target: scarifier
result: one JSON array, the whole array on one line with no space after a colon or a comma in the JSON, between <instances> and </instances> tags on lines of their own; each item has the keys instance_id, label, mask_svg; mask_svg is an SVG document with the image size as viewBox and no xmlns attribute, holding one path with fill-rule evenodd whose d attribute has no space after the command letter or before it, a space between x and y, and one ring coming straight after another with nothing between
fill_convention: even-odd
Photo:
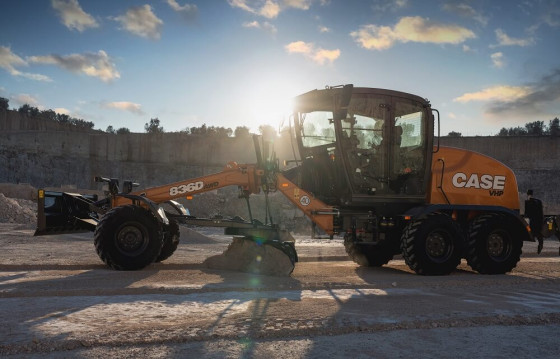
<instances>
[{"instance_id":1,"label":"scarifier","mask_svg":"<svg viewBox=\"0 0 560 359\"><path fill-rule=\"evenodd\" d=\"M534 241L527 224L519 213L519 198L516 178L511 169L494 159L472 151L439 146L439 114L427 100L411 94L390 90L343 85L307 92L295 98L293 114L290 118L294 155L289 168L281 171L273 151L255 137L256 164L229 163L218 173L133 192L137 184L125 180L122 191L116 179L98 177L96 181L108 183L109 195L99 201L95 196L39 190L38 235L93 231L96 250L101 259L113 269L135 270L171 257L179 242L179 224L224 227L225 233L266 248L273 248L287 256L291 265L287 273L291 273L297 260L294 238L267 217L263 223L255 219L206 219L193 217L176 199L228 186L238 186L242 197L248 199L251 194L264 193L268 203L268 193L280 191L319 228L330 237L343 234L346 251L355 262L364 266L381 266L400 253L409 267L420 275L441 275L451 273L464 257L473 270L485 274L499 274L511 271L519 263L523 241ZM264 259L241 267L258 273ZM253 261L240 255L240 260Z\"/></svg>"}]
</instances>

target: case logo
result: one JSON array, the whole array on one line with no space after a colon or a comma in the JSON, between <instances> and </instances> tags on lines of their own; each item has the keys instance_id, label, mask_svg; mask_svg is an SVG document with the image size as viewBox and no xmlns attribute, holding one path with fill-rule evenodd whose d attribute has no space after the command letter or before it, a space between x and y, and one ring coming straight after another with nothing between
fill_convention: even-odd
<instances>
[{"instance_id":1,"label":"case logo","mask_svg":"<svg viewBox=\"0 0 560 359\"><path fill-rule=\"evenodd\" d=\"M479 175L475 173L468 175L459 171L458 173L454 174L452 178L452 183L454 187L459 188L469 188L484 189L489 190L489 194L492 196L499 196L503 195L506 181L506 176L500 175L493 175L487 174Z\"/></svg>"}]
</instances>

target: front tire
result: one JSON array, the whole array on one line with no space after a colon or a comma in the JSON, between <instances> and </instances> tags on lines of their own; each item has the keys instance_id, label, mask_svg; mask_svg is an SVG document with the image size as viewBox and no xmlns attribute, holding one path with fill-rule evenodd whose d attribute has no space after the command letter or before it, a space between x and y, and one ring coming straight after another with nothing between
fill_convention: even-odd
<instances>
[{"instance_id":1,"label":"front tire","mask_svg":"<svg viewBox=\"0 0 560 359\"><path fill-rule=\"evenodd\" d=\"M141 269L152 263L160 254L163 242L163 236L158 222L154 215L148 210L135 205L127 205L114 208L105 214L97 225L94 234L94 244L99 257L110 267L117 270L136 270Z\"/></svg>"},{"instance_id":2,"label":"front tire","mask_svg":"<svg viewBox=\"0 0 560 359\"><path fill-rule=\"evenodd\" d=\"M503 214L493 213L482 215L474 219L469 228L469 232L467 248L467 262L472 269L482 274L503 274L512 270L519 262L522 250L523 240L521 233L525 231L520 224L516 223L515 218Z\"/></svg>"},{"instance_id":3,"label":"front tire","mask_svg":"<svg viewBox=\"0 0 560 359\"><path fill-rule=\"evenodd\" d=\"M178 223L174 220L170 219L168 228L164 235L163 245L160 253L155 262L160 262L165 260L171 256L175 252L178 247L180 240L180 231Z\"/></svg>"},{"instance_id":4,"label":"front tire","mask_svg":"<svg viewBox=\"0 0 560 359\"><path fill-rule=\"evenodd\" d=\"M425 217L417 219L406 226L401 239L401 246L403 258L408 266L418 274L425 275L445 275L450 273L459 265L462 254L463 239L464 237L460 227L451 217L443 213L432 213Z\"/></svg>"}]
</instances>

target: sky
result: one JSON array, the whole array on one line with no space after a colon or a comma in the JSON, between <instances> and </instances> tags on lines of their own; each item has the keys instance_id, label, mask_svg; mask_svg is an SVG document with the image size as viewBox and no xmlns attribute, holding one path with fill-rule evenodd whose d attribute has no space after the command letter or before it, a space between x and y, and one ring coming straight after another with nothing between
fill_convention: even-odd
<instances>
[{"instance_id":1,"label":"sky","mask_svg":"<svg viewBox=\"0 0 560 359\"><path fill-rule=\"evenodd\" d=\"M43 110L49 109L94 123L96 129L127 127L133 132L144 132L144 124L157 117L166 132L204 125L231 128L245 126L257 133L259 125L271 125L278 129L288 112L291 99L304 92L342 84L397 90L427 98L441 114L441 133L460 132L465 136L494 135L503 127L516 127L535 121L548 121L560 116L560 0L200 0L0 0L0 97L8 98L10 108L18 108L25 103Z\"/></svg>"}]
</instances>

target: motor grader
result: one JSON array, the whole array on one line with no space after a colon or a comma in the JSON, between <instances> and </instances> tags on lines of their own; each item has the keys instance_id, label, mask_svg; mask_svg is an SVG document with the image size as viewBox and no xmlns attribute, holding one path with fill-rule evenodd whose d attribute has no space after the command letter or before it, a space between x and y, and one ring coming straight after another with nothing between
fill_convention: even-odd
<instances>
[{"instance_id":1,"label":"motor grader","mask_svg":"<svg viewBox=\"0 0 560 359\"><path fill-rule=\"evenodd\" d=\"M426 99L399 91L342 85L308 92L296 97L290 121L294 157L282 171L272 151L255 140L257 159L255 164L228 163L220 173L135 191L136 184L126 180L120 190L118 180L99 177L97 181L108 182L108 196L102 199L78 194L40 191L37 235L89 230L94 232L95 247L100 258L112 268L123 270L141 269L153 262L163 261L173 254L179 242L179 224L224 227L225 233L279 249L295 264L297 257L293 237L267 217L264 223L253 218L205 219L192 216L176 199L228 186L238 186L241 197L248 199L251 194L280 191L312 221L313 225L330 237L343 236L346 252L358 264L364 266L381 266L401 253L407 265L419 275L443 275L452 272L464 257L471 269L484 274L499 274L511 271L519 261L524 241L534 241L526 222L519 214L519 198L515 175L509 168L496 160L475 152L439 145L439 112Z\"/></svg>"}]
</instances>

